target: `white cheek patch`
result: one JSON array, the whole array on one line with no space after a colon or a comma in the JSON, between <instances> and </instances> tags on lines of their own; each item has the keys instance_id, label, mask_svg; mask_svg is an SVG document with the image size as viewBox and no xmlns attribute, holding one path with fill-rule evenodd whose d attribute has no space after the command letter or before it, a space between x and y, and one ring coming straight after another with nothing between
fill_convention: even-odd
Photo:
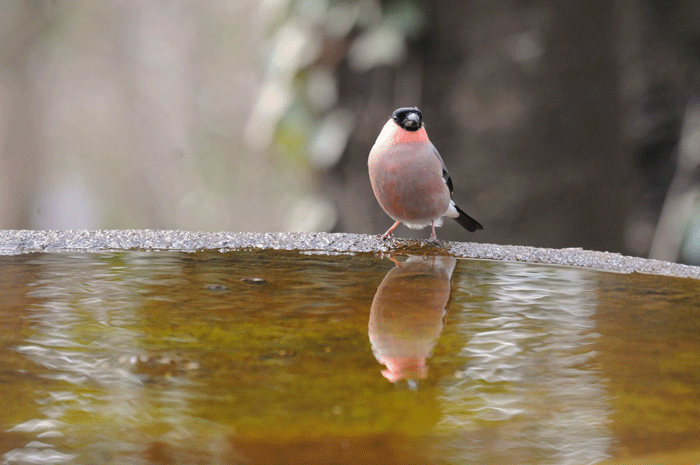
<instances>
[{"instance_id":1,"label":"white cheek patch","mask_svg":"<svg viewBox=\"0 0 700 465\"><path fill-rule=\"evenodd\" d=\"M384 126L382 130L376 140L374 145L376 146L381 145L385 143L390 141L393 135L393 132L399 127L390 119Z\"/></svg>"}]
</instances>

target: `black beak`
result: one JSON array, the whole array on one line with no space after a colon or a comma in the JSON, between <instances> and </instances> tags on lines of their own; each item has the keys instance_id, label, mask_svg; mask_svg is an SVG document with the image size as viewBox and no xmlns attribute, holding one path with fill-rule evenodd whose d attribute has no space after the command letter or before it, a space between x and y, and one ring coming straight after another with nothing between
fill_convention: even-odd
<instances>
[{"instance_id":1,"label":"black beak","mask_svg":"<svg viewBox=\"0 0 700 465\"><path fill-rule=\"evenodd\" d=\"M407 128L419 128L421 123L420 118L417 113L410 113L406 115L404 122L404 126Z\"/></svg>"}]
</instances>

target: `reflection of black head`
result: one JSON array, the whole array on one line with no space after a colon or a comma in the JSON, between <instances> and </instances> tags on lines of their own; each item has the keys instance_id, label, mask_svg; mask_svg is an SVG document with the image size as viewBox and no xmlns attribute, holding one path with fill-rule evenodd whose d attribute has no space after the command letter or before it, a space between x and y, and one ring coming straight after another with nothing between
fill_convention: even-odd
<instances>
[{"instance_id":1,"label":"reflection of black head","mask_svg":"<svg viewBox=\"0 0 700 465\"><path fill-rule=\"evenodd\" d=\"M418 131L422 126L422 113L417 107L404 107L396 110L392 113L392 118L400 127L409 131Z\"/></svg>"},{"instance_id":2,"label":"reflection of black head","mask_svg":"<svg viewBox=\"0 0 700 465\"><path fill-rule=\"evenodd\" d=\"M369 324L369 336L375 358L387 368L381 373L393 383L402 379L421 379L427 376L426 360L429 356L442 330L445 308L449 299L451 275L457 260L451 257L432 257L410 256L407 260L389 271L377 290L372 303Z\"/></svg>"}]
</instances>

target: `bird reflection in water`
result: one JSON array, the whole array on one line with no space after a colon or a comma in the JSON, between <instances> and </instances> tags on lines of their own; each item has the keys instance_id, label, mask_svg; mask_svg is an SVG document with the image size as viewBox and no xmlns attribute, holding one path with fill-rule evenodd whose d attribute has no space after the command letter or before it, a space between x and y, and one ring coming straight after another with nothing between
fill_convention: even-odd
<instances>
[{"instance_id":1,"label":"bird reflection in water","mask_svg":"<svg viewBox=\"0 0 700 465\"><path fill-rule=\"evenodd\" d=\"M404 263L391 258L397 264L386 276L378 288L372 303L369 324L369 337L375 358L387 368L382 371L382 376L395 383L406 378L410 387L415 388L417 380L426 378L428 371L427 360L442 330L446 306L450 296L451 276L456 264L456 258L441 256L410 256Z\"/></svg>"}]
</instances>

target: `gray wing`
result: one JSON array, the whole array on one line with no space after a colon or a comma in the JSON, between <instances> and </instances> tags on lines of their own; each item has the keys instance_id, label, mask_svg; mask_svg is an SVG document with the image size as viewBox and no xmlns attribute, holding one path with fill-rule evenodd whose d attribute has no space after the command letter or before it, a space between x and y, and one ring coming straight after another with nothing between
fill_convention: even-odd
<instances>
[{"instance_id":1,"label":"gray wing","mask_svg":"<svg viewBox=\"0 0 700 465\"><path fill-rule=\"evenodd\" d=\"M442 167L442 176L444 181L447 185L450 193L450 197L452 197L453 189L453 184L450 177L444 162L435 146L431 142L431 147L433 152L440 162Z\"/></svg>"},{"instance_id":2,"label":"gray wing","mask_svg":"<svg viewBox=\"0 0 700 465\"><path fill-rule=\"evenodd\" d=\"M458 215L454 220L470 232L473 232L479 229L483 229L482 225L474 219L468 215L453 202L452 203L458 214ZM448 188L450 193L450 198L452 198L453 189L453 185L445 164L436 148L431 143L431 147L433 152L440 162L442 166L442 177Z\"/></svg>"}]
</instances>

